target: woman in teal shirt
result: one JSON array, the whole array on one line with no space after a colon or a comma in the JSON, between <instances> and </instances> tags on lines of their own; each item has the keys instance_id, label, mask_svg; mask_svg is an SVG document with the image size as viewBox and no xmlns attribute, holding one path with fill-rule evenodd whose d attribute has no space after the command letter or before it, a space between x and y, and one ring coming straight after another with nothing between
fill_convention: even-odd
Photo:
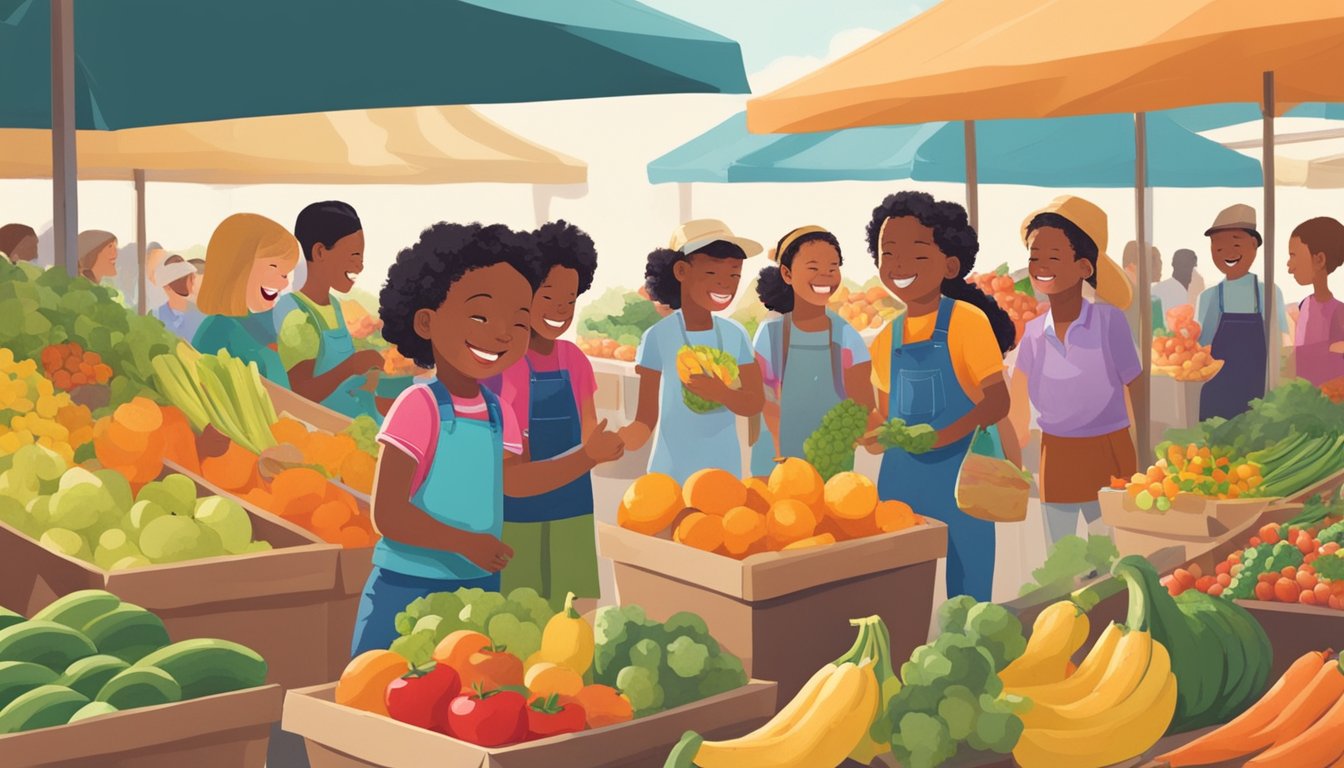
<instances>
[{"instance_id":1,"label":"woman in teal shirt","mask_svg":"<svg viewBox=\"0 0 1344 768\"><path fill-rule=\"evenodd\" d=\"M247 362L256 362L261 376L288 388L288 377L275 348L276 334L272 311L282 291L288 287L291 273L298 261L299 247L294 237L281 225L260 215L243 213L230 216L217 227L207 247L206 268L198 299L198 308L206 316L193 338L193 346L205 354L224 351Z\"/></svg>"}]
</instances>

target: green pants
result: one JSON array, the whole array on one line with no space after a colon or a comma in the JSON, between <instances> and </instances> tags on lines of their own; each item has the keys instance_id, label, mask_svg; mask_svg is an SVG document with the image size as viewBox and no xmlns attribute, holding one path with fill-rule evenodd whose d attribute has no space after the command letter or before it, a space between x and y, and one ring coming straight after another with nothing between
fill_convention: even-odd
<instances>
[{"instance_id":1,"label":"green pants","mask_svg":"<svg viewBox=\"0 0 1344 768\"><path fill-rule=\"evenodd\" d=\"M573 591L578 598L599 598L600 594L593 515L589 514L555 521L532 523L503 523L503 541L514 549L514 556L502 573L502 589L505 594L519 587L532 587L557 610L563 606L567 593Z\"/></svg>"}]
</instances>

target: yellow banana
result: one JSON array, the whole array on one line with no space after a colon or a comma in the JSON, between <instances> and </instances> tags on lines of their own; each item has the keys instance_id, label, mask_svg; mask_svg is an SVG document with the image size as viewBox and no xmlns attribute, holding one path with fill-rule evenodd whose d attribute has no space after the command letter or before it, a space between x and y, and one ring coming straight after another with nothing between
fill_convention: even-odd
<instances>
[{"instance_id":1,"label":"yellow banana","mask_svg":"<svg viewBox=\"0 0 1344 768\"><path fill-rule=\"evenodd\" d=\"M819 768L827 768L841 764L865 735L872 724L878 708L879 690L876 678L872 671L873 662L862 664L862 689L859 697L847 713L830 727L816 747L795 764L801 766L815 766Z\"/></svg>"},{"instance_id":2,"label":"yellow banana","mask_svg":"<svg viewBox=\"0 0 1344 768\"><path fill-rule=\"evenodd\" d=\"M875 680L870 668L843 663L827 676L813 700L804 708L794 726L786 731L762 738L756 731L742 738L721 742L703 742L695 754L694 763L701 768L794 768L815 767L818 763L808 762L831 731L847 720L861 721L864 729L871 723L876 699L874 690ZM871 697L873 704L858 717L853 712L866 696ZM861 735L857 733L832 764L839 764Z\"/></svg>"},{"instance_id":3,"label":"yellow banana","mask_svg":"<svg viewBox=\"0 0 1344 768\"><path fill-rule=\"evenodd\" d=\"M1005 687L1009 688L1058 682L1065 679L1068 661L1086 639L1088 626L1086 615L1071 601L1059 601L1048 606L1036 617L1026 649L1021 655L998 674Z\"/></svg>"},{"instance_id":4,"label":"yellow banana","mask_svg":"<svg viewBox=\"0 0 1344 768\"><path fill-rule=\"evenodd\" d=\"M1119 705L1132 695L1148 673L1154 644L1149 633L1133 630L1126 633L1120 640L1103 677L1092 691L1078 700L1061 704L1046 704L1039 702L1021 716L1025 728L1073 728L1076 723L1087 721Z\"/></svg>"},{"instance_id":5,"label":"yellow banana","mask_svg":"<svg viewBox=\"0 0 1344 768\"><path fill-rule=\"evenodd\" d=\"M1176 679L1171 672L1169 655L1161 643L1153 642L1151 659L1143 679L1131 695L1118 705L1065 729L1025 728L1012 755L1020 768L1053 768L1058 765L1073 768L1099 768L1136 757L1156 743L1170 724L1176 705Z\"/></svg>"},{"instance_id":6,"label":"yellow banana","mask_svg":"<svg viewBox=\"0 0 1344 768\"><path fill-rule=\"evenodd\" d=\"M761 740L790 732L809 711L827 681L838 669L835 664L826 664L818 670L790 701L769 721L746 736L729 741L718 742L721 747L748 739Z\"/></svg>"},{"instance_id":7,"label":"yellow banana","mask_svg":"<svg viewBox=\"0 0 1344 768\"><path fill-rule=\"evenodd\" d=\"M1102 632L1075 674L1057 683L1011 687L1004 689L1009 693L1029 699L1036 705L1049 704L1062 704L1078 700L1093 690L1106 672L1123 632L1113 621Z\"/></svg>"}]
</instances>

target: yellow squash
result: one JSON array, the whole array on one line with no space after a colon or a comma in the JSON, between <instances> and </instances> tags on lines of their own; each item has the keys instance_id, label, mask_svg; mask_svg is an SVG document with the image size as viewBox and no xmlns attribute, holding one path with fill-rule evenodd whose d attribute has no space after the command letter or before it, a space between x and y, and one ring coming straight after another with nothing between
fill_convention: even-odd
<instances>
[{"instance_id":1,"label":"yellow squash","mask_svg":"<svg viewBox=\"0 0 1344 768\"><path fill-rule=\"evenodd\" d=\"M543 632L541 648L529 661L548 662L568 668L582 677L592 665L595 643L592 627L578 614L573 605L575 596L572 592L567 595L563 610L551 618Z\"/></svg>"}]
</instances>

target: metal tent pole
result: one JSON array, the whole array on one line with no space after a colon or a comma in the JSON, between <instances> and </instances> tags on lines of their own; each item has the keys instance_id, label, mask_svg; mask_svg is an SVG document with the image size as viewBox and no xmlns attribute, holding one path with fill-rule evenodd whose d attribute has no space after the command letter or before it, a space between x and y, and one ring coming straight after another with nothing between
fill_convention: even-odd
<instances>
[{"instance_id":1,"label":"metal tent pole","mask_svg":"<svg viewBox=\"0 0 1344 768\"><path fill-rule=\"evenodd\" d=\"M1282 360L1277 315L1275 280L1275 160L1274 133L1275 93L1274 73L1270 71L1263 74L1263 117L1262 162L1264 205L1264 223L1265 289L1264 306L1268 361L1266 376L1267 391L1277 386Z\"/></svg>"},{"instance_id":2,"label":"metal tent pole","mask_svg":"<svg viewBox=\"0 0 1344 768\"><path fill-rule=\"evenodd\" d=\"M78 256L75 252L78 230L76 131L74 37L74 0L51 0L51 104L53 203L54 266L63 268L73 276L77 270Z\"/></svg>"},{"instance_id":3,"label":"metal tent pole","mask_svg":"<svg viewBox=\"0 0 1344 768\"><path fill-rule=\"evenodd\" d=\"M1151 440L1152 308L1150 286L1151 261L1149 254L1146 207L1147 203L1147 150L1146 113L1135 113L1135 207L1136 241L1139 255L1138 266L1138 283L1134 298L1139 304L1140 327L1139 332L1139 353L1142 364L1141 383L1133 406L1136 423L1136 436L1141 465L1145 464L1143 458L1150 454L1153 446Z\"/></svg>"},{"instance_id":4,"label":"metal tent pole","mask_svg":"<svg viewBox=\"0 0 1344 768\"><path fill-rule=\"evenodd\" d=\"M693 216L692 208L693 206L693 192L691 183L682 182L677 184L678 192L678 213L679 217L678 222L679 225L691 220Z\"/></svg>"},{"instance_id":5,"label":"metal tent pole","mask_svg":"<svg viewBox=\"0 0 1344 768\"><path fill-rule=\"evenodd\" d=\"M139 274L138 278L139 288L137 298L137 308L139 313L143 315L147 310L147 286L149 278L147 271L146 204L145 171L137 168L134 172L134 177L136 204L136 227L137 259Z\"/></svg>"},{"instance_id":6,"label":"metal tent pole","mask_svg":"<svg viewBox=\"0 0 1344 768\"><path fill-rule=\"evenodd\" d=\"M964 144L965 166L966 199L969 222L972 228L978 230L978 165L975 121L968 120L963 122L964 128Z\"/></svg>"}]
</instances>

